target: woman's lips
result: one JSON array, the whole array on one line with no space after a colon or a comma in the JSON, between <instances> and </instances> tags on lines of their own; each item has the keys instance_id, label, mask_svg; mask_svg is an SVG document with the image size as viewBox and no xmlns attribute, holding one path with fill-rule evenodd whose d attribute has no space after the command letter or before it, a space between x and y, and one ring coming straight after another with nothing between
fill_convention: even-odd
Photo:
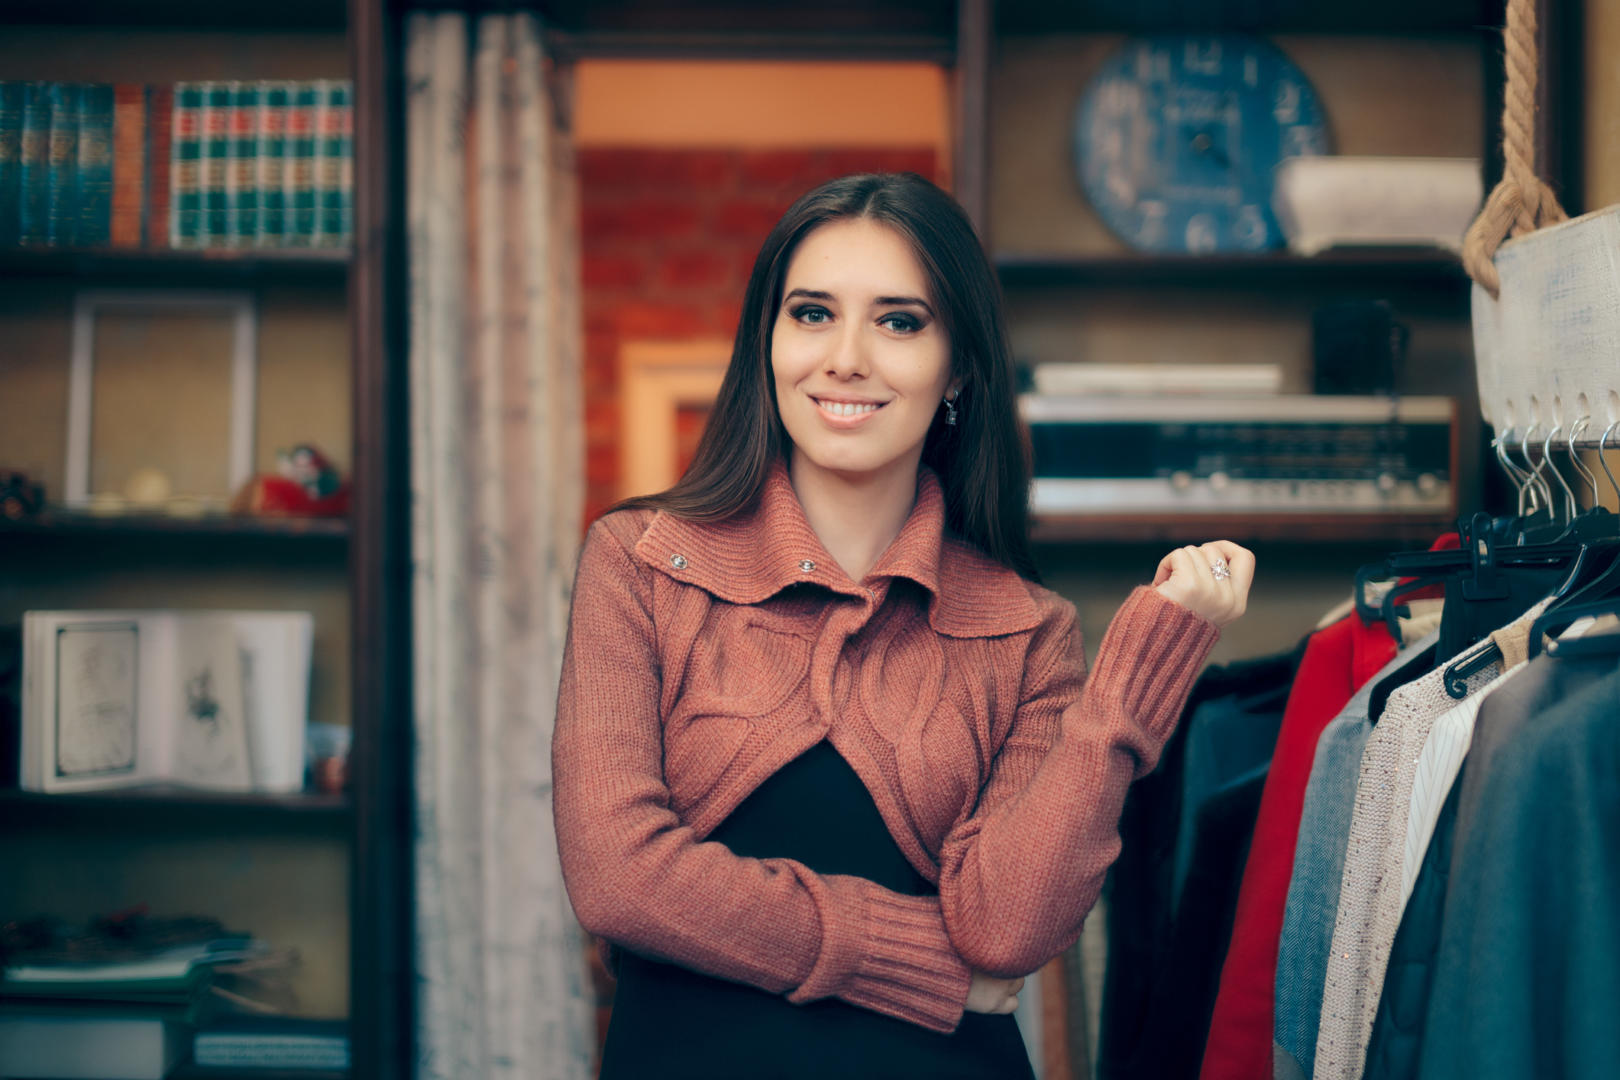
<instances>
[{"instance_id":1,"label":"woman's lips","mask_svg":"<svg viewBox=\"0 0 1620 1080\"><path fill-rule=\"evenodd\" d=\"M877 414L887 403L857 403L828 401L812 398L822 419L833 428L846 429L858 426Z\"/></svg>"}]
</instances>

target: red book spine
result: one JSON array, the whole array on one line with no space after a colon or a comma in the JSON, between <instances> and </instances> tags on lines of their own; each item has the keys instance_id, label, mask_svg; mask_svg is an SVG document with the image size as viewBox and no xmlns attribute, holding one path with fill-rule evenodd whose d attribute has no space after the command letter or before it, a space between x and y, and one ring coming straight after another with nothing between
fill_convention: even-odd
<instances>
[{"instance_id":1,"label":"red book spine","mask_svg":"<svg viewBox=\"0 0 1620 1080\"><path fill-rule=\"evenodd\" d=\"M172 146L174 89L172 83L148 87L146 170L148 178L146 186L146 243L149 248L164 249L170 248L171 154Z\"/></svg>"},{"instance_id":2,"label":"red book spine","mask_svg":"<svg viewBox=\"0 0 1620 1080\"><path fill-rule=\"evenodd\" d=\"M146 173L146 89L143 85L121 83L114 86L113 188L110 245L116 248L137 248L141 247Z\"/></svg>"}]
</instances>

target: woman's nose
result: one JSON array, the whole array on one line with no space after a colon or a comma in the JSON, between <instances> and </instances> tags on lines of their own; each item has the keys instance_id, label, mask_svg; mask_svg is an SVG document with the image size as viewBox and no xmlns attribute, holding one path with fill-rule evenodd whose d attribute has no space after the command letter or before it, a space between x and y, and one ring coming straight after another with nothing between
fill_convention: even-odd
<instances>
[{"instance_id":1,"label":"woman's nose","mask_svg":"<svg viewBox=\"0 0 1620 1080\"><path fill-rule=\"evenodd\" d=\"M828 360L828 373L840 379L846 379L867 374L868 365L867 343L860 327L852 325L847 325L841 329Z\"/></svg>"}]
</instances>

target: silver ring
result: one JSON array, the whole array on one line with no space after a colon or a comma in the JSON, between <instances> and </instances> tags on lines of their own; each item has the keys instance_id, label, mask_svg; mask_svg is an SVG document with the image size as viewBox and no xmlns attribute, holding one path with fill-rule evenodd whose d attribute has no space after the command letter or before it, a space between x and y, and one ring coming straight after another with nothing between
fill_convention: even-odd
<instances>
[{"instance_id":1,"label":"silver ring","mask_svg":"<svg viewBox=\"0 0 1620 1080\"><path fill-rule=\"evenodd\" d=\"M1210 564L1210 568L1214 579L1219 580L1229 579L1231 577L1229 565L1225 560L1218 560Z\"/></svg>"}]
</instances>

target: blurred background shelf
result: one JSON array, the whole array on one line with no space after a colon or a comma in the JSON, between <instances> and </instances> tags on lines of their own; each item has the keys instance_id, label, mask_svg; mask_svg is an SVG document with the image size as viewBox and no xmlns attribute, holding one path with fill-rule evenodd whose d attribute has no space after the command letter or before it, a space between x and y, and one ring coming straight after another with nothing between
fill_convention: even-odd
<instances>
[{"instance_id":1,"label":"blurred background shelf","mask_svg":"<svg viewBox=\"0 0 1620 1080\"><path fill-rule=\"evenodd\" d=\"M64 510L49 510L21 520L0 519L0 536L37 535L56 537L85 536L111 537L159 536L172 539L258 538L283 540L292 543L345 541L349 533L348 520L335 518L278 517L246 515L212 515L197 517L157 514L100 515Z\"/></svg>"},{"instance_id":2,"label":"blurred background shelf","mask_svg":"<svg viewBox=\"0 0 1620 1080\"><path fill-rule=\"evenodd\" d=\"M187 30L313 30L342 31L348 24L348 6L345 0L280 0L272 4L232 2L222 3L203 0L75 0L0 0L0 23L45 26L81 26L94 23L95 27L169 28Z\"/></svg>"},{"instance_id":3,"label":"blurred background shelf","mask_svg":"<svg viewBox=\"0 0 1620 1080\"><path fill-rule=\"evenodd\" d=\"M50 794L12 789L0 790L0 826L95 823L103 827L120 827L138 830L161 825L178 825L189 830L229 829L341 830L348 827L354 809L348 796L314 792L289 794L211 792L169 787L146 787L93 793Z\"/></svg>"},{"instance_id":4,"label":"blurred background shelf","mask_svg":"<svg viewBox=\"0 0 1620 1080\"><path fill-rule=\"evenodd\" d=\"M1366 514L1354 515L1293 514L1245 515L1127 515L1099 513L1086 515L1038 516L1032 520L1032 538L1036 544L1054 545L1082 542L1154 543L1176 545L1226 539L1236 542L1342 543L1353 542L1408 544L1425 548L1439 535L1455 528L1454 520Z\"/></svg>"},{"instance_id":5,"label":"blurred background shelf","mask_svg":"<svg viewBox=\"0 0 1620 1080\"><path fill-rule=\"evenodd\" d=\"M93 279L99 284L124 282L146 286L239 287L258 284L338 286L346 281L350 259L348 250L176 250L49 248L15 248L0 249L0 279ZM4 0L0 0L0 19L3 15Z\"/></svg>"},{"instance_id":6,"label":"blurred background shelf","mask_svg":"<svg viewBox=\"0 0 1620 1080\"><path fill-rule=\"evenodd\" d=\"M1311 257L1290 254L1153 256L1127 253L1079 257L1002 253L994 261L1004 287L1133 287L1158 285L1242 291L1283 288L1298 290L1385 289L1443 291L1467 298L1469 281L1458 257L1448 251L1413 248L1338 248Z\"/></svg>"},{"instance_id":7,"label":"blurred background shelf","mask_svg":"<svg viewBox=\"0 0 1620 1080\"><path fill-rule=\"evenodd\" d=\"M347 1070L273 1069L230 1069L208 1068L186 1062L170 1074L169 1080L349 1080L351 1073Z\"/></svg>"},{"instance_id":8,"label":"blurred background shelf","mask_svg":"<svg viewBox=\"0 0 1620 1080\"><path fill-rule=\"evenodd\" d=\"M99 516L65 511L50 511L19 521L0 518L0 581L26 576L29 564L42 571L45 564L71 566L88 557L110 565L169 563L195 568L272 563L278 568L343 566L350 548L350 526L346 519L281 518L228 515L190 518L156 515Z\"/></svg>"},{"instance_id":9,"label":"blurred background shelf","mask_svg":"<svg viewBox=\"0 0 1620 1080\"><path fill-rule=\"evenodd\" d=\"M1405 33L1467 32L1502 23L1503 0L1364 0L1354 3L1337 2L1303 3L1298 0L1207 0L1189 3L1185 0L1088 0L1084 3L1054 4L1047 0L999 0L996 6L996 27L1002 33L1099 32L1142 33L1209 30L1278 33L1394 34Z\"/></svg>"}]
</instances>

